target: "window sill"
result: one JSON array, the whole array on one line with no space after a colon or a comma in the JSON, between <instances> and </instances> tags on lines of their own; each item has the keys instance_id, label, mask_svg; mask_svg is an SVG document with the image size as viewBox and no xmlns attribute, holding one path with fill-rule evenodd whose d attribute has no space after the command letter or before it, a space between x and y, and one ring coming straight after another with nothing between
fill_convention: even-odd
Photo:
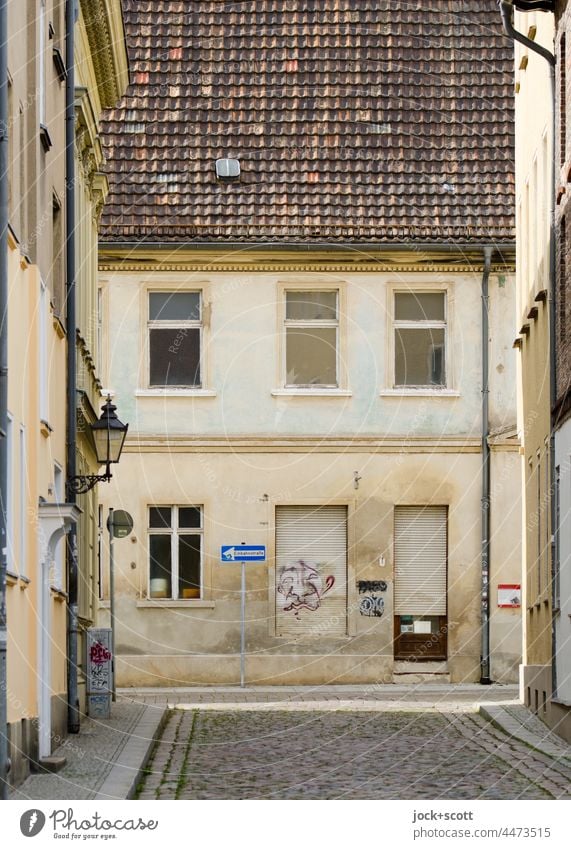
<instances>
[{"instance_id":1,"label":"window sill","mask_svg":"<svg viewBox=\"0 0 571 849\"><path fill-rule=\"evenodd\" d=\"M99 609L110 609L110 601L108 600L103 599L99 599Z\"/></svg>"},{"instance_id":2,"label":"window sill","mask_svg":"<svg viewBox=\"0 0 571 849\"><path fill-rule=\"evenodd\" d=\"M421 388L403 388L387 389L380 392L381 397L437 397L458 398L461 394L459 391L450 389L434 389L419 387Z\"/></svg>"},{"instance_id":3,"label":"window sill","mask_svg":"<svg viewBox=\"0 0 571 849\"><path fill-rule=\"evenodd\" d=\"M352 391L350 390L331 388L325 388L321 389L317 388L286 388L282 389L275 389L271 391L271 395L275 397L285 396L290 397L300 396L325 397L352 397Z\"/></svg>"},{"instance_id":4,"label":"window sill","mask_svg":"<svg viewBox=\"0 0 571 849\"><path fill-rule=\"evenodd\" d=\"M54 586L51 586L50 589L53 597L55 601L62 603L68 600L68 594L63 590Z\"/></svg>"},{"instance_id":5,"label":"window sill","mask_svg":"<svg viewBox=\"0 0 571 849\"><path fill-rule=\"evenodd\" d=\"M139 599L136 603L136 608L193 608L214 609L216 605L215 601L211 601L200 599L180 599L176 600L168 599Z\"/></svg>"},{"instance_id":6,"label":"window sill","mask_svg":"<svg viewBox=\"0 0 571 849\"><path fill-rule=\"evenodd\" d=\"M216 397L217 393L215 390L201 389L139 389L135 391L135 397Z\"/></svg>"}]
</instances>

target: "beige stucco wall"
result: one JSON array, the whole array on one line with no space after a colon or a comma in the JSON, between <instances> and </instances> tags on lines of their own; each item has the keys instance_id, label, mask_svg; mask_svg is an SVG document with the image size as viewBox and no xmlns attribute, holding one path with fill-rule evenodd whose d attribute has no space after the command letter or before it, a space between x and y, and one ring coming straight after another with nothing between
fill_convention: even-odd
<instances>
[{"instance_id":1,"label":"beige stucco wall","mask_svg":"<svg viewBox=\"0 0 571 849\"><path fill-rule=\"evenodd\" d=\"M524 608L526 612L522 681L524 697L531 678L536 679L538 667L545 666L545 678L550 677L551 651L551 629L549 477L549 435L550 429L548 300L535 300L538 293L549 289L549 238L552 174L552 99L547 62L520 45L516 45L516 178L517 242L516 307L514 321L514 337L519 335L520 345L518 380L518 427L522 444L523 529ZM552 14L517 14L516 26L527 34L529 27L537 27L535 41L552 51L554 30ZM518 334L522 328L527 328L527 333Z\"/></svg>"},{"instance_id":2,"label":"beige stucco wall","mask_svg":"<svg viewBox=\"0 0 571 849\"><path fill-rule=\"evenodd\" d=\"M249 453L243 451L124 454L116 481L105 491L107 505L130 511L136 523L131 538L115 541L116 577L117 651L120 663L119 683L133 685L235 682L238 672L240 566L220 563L220 546L240 542L267 545L268 564L248 566L247 643L249 672L258 683L293 681L312 656L321 657L312 670L313 683L337 680L370 681L392 674L393 636L392 593L394 580L393 527L395 504L449 504L449 669L454 681L479 679L480 557L479 504L480 500L479 453L444 454L436 448L425 453L373 450L369 452ZM276 504L341 503L349 506L348 635L340 640L324 637L294 639L275 637L275 560L274 525ZM147 506L151 504L201 504L204 508L204 596L201 601L159 602L146 600L148 575ZM510 532L518 530L517 452L493 453L493 474L501 476L504 468L511 470L502 486L501 498L511 499L516 509L504 513L492 540L492 557L494 678L513 681L520 655L519 611L495 609L496 584L519 581L519 547ZM386 580L384 615L378 619L360 615L356 580ZM357 492L352 483L355 468L363 476ZM511 545L503 541L509 531Z\"/></svg>"},{"instance_id":3,"label":"beige stucco wall","mask_svg":"<svg viewBox=\"0 0 571 849\"><path fill-rule=\"evenodd\" d=\"M480 680L481 320L481 271L441 270L432 274L408 269L371 273L298 271L252 272L102 272L107 335L105 383L115 390L119 416L130 425L128 442L111 484L100 491L104 508L127 509L136 521L131 538L115 542L118 683L126 685L236 683L239 673L239 567L219 563L220 545L244 542L268 546L268 564L248 567L247 678L252 683L374 682L393 679L393 528L395 504L440 504L449 505L449 662L430 668L454 681ZM494 271L490 283L490 420L496 436L492 452L492 545L491 549L492 675L495 680L516 680L521 654L521 610L497 609L497 583L521 583L519 466L518 441L514 438L516 365L509 320L514 310L514 279L504 272ZM347 634L344 638L316 637L292 640L275 636L274 520L276 504L347 504L349 545ZM283 395L281 308L284 287L339 288L341 301L340 344L343 395L326 397ZM146 302L149 289L175 290L179 287L201 290L208 308L204 331L206 388L209 393L148 392L146 373ZM395 394L391 383L392 341L391 305L394 289L447 289L450 393ZM204 505L205 591L202 601L159 602L147 600L147 509L150 504L190 504ZM380 619L360 615L356 580L386 580L385 611ZM108 622L106 607L102 605L100 623ZM361 477L358 489L353 486L356 469Z\"/></svg>"}]
</instances>

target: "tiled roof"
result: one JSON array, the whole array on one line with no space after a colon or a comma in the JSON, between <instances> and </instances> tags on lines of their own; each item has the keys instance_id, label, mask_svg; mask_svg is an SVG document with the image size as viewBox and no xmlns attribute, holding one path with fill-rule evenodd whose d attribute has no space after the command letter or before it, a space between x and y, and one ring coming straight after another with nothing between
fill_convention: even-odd
<instances>
[{"instance_id":1,"label":"tiled roof","mask_svg":"<svg viewBox=\"0 0 571 849\"><path fill-rule=\"evenodd\" d=\"M496 0L400 0L247 0L224 2L213 0L123 0L132 83L119 107L107 114L104 138L111 188L102 223L102 242L272 241L283 242L509 242L514 238L513 89L513 44L502 35ZM214 161L222 157L238 158L241 166L240 182L217 182Z\"/></svg>"}]
</instances>

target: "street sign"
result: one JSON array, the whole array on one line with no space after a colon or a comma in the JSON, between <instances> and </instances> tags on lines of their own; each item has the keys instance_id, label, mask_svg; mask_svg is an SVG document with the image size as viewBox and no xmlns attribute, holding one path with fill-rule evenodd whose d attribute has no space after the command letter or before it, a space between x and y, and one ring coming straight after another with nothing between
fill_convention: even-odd
<instances>
[{"instance_id":1,"label":"street sign","mask_svg":"<svg viewBox=\"0 0 571 849\"><path fill-rule=\"evenodd\" d=\"M121 510L113 510L113 522L111 527L111 517L110 515L107 521L107 528L110 534L112 531L114 538L123 538L129 535L133 529L134 522L132 516L127 511Z\"/></svg>"},{"instance_id":2,"label":"street sign","mask_svg":"<svg viewBox=\"0 0 571 849\"><path fill-rule=\"evenodd\" d=\"M239 545L232 546L221 546L221 562L262 562L266 560L266 546Z\"/></svg>"}]
</instances>

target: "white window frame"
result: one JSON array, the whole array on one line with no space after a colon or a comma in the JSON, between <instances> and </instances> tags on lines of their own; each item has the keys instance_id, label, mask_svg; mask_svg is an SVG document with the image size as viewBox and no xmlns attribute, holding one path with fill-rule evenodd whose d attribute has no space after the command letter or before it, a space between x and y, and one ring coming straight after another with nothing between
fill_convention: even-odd
<instances>
[{"instance_id":1,"label":"white window frame","mask_svg":"<svg viewBox=\"0 0 571 849\"><path fill-rule=\"evenodd\" d=\"M169 601L192 604L204 600L204 504L167 504L149 503L146 508L147 516L147 599L154 602ZM200 595L198 599L184 599L179 596L179 535L199 535L201 539L200 552ZM150 588L150 537L157 535L171 536L171 596L164 599L152 598ZM200 510L201 522L200 528L180 528L178 520L178 511L182 508L192 508ZM150 508L163 508L171 510L171 528L150 528Z\"/></svg>"},{"instance_id":2,"label":"white window frame","mask_svg":"<svg viewBox=\"0 0 571 849\"><path fill-rule=\"evenodd\" d=\"M19 500L19 538L20 544L19 549L19 572L20 576L26 577L27 573L26 565L27 561L27 532L28 526L27 503L28 475L27 462L27 444L26 429L24 425L20 425L19 432L19 477L20 481Z\"/></svg>"},{"instance_id":3,"label":"white window frame","mask_svg":"<svg viewBox=\"0 0 571 849\"><path fill-rule=\"evenodd\" d=\"M159 394L171 392L176 393L181 390L200 393L205 388L204 334L204 293L202 289L193 288L189 289L166 287L162 287L145 289L146 305L146 380L145 385L150 392ZM151 385L151 357L150 334L152 329L171 329L175 330L194 329L199 329L199 350L200 384L173 384ZM158 320L150 318L150 295L155 294L192 294L197 294L199 298L200 319L196 320Z\"/></svg>"},{"instance_id":4,"label":"white window frame","mask_svg":"<svg viewBox=\"0 0 571 849\"><path fill-rule=\"evenodd\" d=\"M340 305L341 300L339 287L330 287L316 286L309 283L305 286L291 287L286 285L283 290L283 348L282 352L283 370L283 385L286 390L293 392L297 390L306 391L332 390L336 391L341 388L340 361ZM321 329L336 328L336 343L335 366L337 379L335 384L291 384L287 382L287 330L293 328L307 329L313 327ZM336 319L296 320L287 318L287 295L294 292L323 293L334 293L336 297Z\"/></svg>"},{"instance_id":5,"label":"white window frame","mask_svg":"<svg viewBox=\"0 0 571 849\"><path fill-rule=\"evenodd\" d=\"M38 78L39 91L38 96L39 120L40 126L46 126L46 59L47 25L46 0L40 0L39 29Z\"/></svg>"},{"instance_id":6,"label":"white window frame","mask_svg":"<svg viewBox=\"0 0 571 849\"><path fill-rule=\"evenodd\" d=\"M48 341L47 337L48 323L48 312L49 298L46 284L40 279L40 290L39 313L38 317L39 323L39 367L38 371L39 383L39 409L40 421L46 424L49 424L49 412L48 371Z\"/></svg>"},{"instance_id":7,"label":"white window frame","mask_svg":"<svg viewBox=\"0 0 571 849\"><path fill-rule=\"evenodd\" d=\"M15 487L13 454L14 450L14 422L12 414L8 413L7 418L6 444L7 458L7 464L6 475L7 479L6 508L6 547L7 571L13 574L18 574L17 560L15 554L15 530L14 526L15 512L15 498L16 494Z\"/></svg>"},{"instance_id":8,"label":"white window frame","mask_svg":"<svg viewBox=\"0 0 571 849\"><path fill-rule=\"evenodd\" d=\"M407 286L397 285L389 287L390 308L389 313L390 320L389 337L389 362L390 366L389 381L390 391L381 394L411 394L458 395L454 392L451 370L450 341L450 290L448 286L438 285L419 285L411 284ZM396 384L396 346L395 339L397 329L444 329L444 357L445 381L444 385L430 384ZM420 295L429 294L444 294L444 321L430 320L408 321L396 320L396 298L398 294Z\"/></svg>"}]
</instances>

